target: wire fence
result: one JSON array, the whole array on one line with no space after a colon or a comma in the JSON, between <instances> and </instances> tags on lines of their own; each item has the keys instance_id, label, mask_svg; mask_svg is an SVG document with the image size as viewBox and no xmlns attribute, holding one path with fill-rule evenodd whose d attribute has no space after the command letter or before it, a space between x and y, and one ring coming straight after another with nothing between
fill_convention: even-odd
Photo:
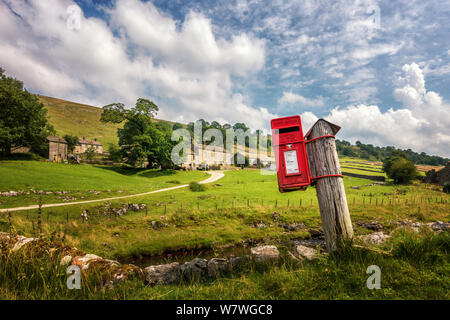
<instances>
[{"instance_id":1,"label":"wire fence","mask_svg":"<svg viewBox=\"0 0 450 320\"><path fill-rule=\"evenodd\" d=\"M284 210L319 210L317 199L301 197L297 199L259 199L255 198L241 199L237 198L229 199L198 199L194 201L187 201L173 200L166 202L152 202L144 204L132 204L136 209L123 209L129 208L131 204L115 205L108 204L101 206L86 208L77 207L76 209L67 207L64 212L40 208L36 211L16 212L7 211L0 216L0 224L6 224L8 228L12 227L14 216L22 218L26 216L26 220L30 223L33 230L42 230L42 225L54 223L70 223L75 221L88 222L97 222L103 218L121 219L121 221L129 221L124 218L130 215L134 217L147 217L157 215L163 216L174 213L185 213L219 211L265 210L269 211ZM387 196L365 195L367 196L347 197L348 206L350 211L363 208L389 207L394 208L403 207L409 209L416 208L421 206L442 205L446 207L450 202L448 197L415 197Z\"/></svg>"}]
</instances>

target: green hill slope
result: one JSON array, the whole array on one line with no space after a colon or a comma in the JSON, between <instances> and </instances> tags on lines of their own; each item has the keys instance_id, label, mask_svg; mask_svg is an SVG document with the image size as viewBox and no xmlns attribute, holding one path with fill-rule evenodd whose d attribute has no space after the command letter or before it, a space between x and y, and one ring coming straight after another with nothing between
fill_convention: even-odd
<instances>
[{"instance_id":1,"label":"green hill slope","mask_svg":"<svg viewBox=\"0 0 450 320\"><path fill-rule=\"evenodd\" d=\"M118 125L109 123L102 123L100 119L102 112L102 108L87 105L50 97L39 95L37 96L47 109L49 117L49 122L53 125L59 136L69 134L78 136L79 138L84 137L91 140L97 138L106 148L108 143L118 143L117 129L122 127L123 124ZM167 122L174 125L174 122L163 120L156 120Z\"/></svg>"},{"instance_id":2,"label":"green hill slope","mask_svg":"<svg viewBox=\"0 0 450 320\"><path fill-rule=\"evenodd\" d=\"M91 106L54 98L38 95L38 97L47 109L49 117L49 122L53 125L59 136L67 134L75 135L79 137L85 137L88 139L92 139L97 138L100 142L106 146L109 143L118 143L117 129L123 125L107 124L100 122L100 117L102 112L101 108Z\"/></svg>"}]
</instances>

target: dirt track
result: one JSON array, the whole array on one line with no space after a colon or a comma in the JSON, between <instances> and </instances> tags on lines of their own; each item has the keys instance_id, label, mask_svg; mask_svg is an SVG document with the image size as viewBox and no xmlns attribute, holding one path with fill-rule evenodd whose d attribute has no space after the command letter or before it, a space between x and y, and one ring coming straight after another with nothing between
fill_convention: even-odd
<instances>
[{"instance_id":1,"label":"dirt track","mask_svg":"<svg viewBox=\"0 0 450 320\"><path fill-rule=\"evenodd\" d=\"M106 198L90 200L82 201L71 202L48 204L43 204L42 208L66 206L99 202L121 199L136 197L157 193L162 192L174 190L186 187L189 185L187 184L166 188L156 190L148 192L130 195ZM205 184L214 182L222 178L225 174L221 171L208 171L206 172L212 176L200 182L200 184ZM39 205L33 205L31 206L18 207L12 208L8 208L0 209L0 212L19 211L37 209Z\"/></svg>"}]
</instances>

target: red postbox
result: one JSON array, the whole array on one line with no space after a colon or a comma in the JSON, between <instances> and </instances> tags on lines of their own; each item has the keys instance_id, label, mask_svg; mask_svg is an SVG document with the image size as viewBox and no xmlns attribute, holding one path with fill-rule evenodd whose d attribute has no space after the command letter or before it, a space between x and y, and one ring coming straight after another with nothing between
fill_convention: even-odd
<instances>
[{"instance_id":1,"label":"red postbox","mask_svg":"<svg viewBox=\"0 0 450 320\"><path fill-rule=\"evenodd\" d=\"M271 120L271 124L277 170L279 189L280 192L299 190L305 190L311 181L310 176L306 152L305 142L302 129L301 121L301 117L297 115L275 119Z\"/></svg>"}]
</instances>

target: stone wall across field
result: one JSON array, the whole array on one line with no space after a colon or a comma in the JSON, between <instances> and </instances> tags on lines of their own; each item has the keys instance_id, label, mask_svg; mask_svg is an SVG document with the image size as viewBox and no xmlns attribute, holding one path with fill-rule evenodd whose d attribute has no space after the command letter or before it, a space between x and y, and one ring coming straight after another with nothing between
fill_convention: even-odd
<instances>
[{"instance_id":1,"label":"stone wall across field","mask_svg":"<svg viewBox=\"0 0 450 320\"><path fill-rule=\"evenodd\" d=\"M383 182L387 179L383 176L377 176L365 175L353 173L346 172L342 172L342 173L344 176L348 176L353 177L366 179L376 181L381 181Z\"/></svg>"}]
</instances>

